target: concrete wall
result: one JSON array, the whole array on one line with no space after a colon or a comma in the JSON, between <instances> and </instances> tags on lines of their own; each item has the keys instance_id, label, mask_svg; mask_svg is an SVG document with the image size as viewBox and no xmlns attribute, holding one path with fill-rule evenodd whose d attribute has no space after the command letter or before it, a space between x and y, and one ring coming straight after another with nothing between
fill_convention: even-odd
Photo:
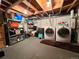
<instances>
[{"instance_id":1,"label":"concrete wall","mask_svg":"<svg viewBox=\"0 0 79 59\"><path fill-rule=\"evenodd\" d=\"M71 19L69 15L65 15L67 16L54 16L50 18L46 17L48 18L38 19L40 20L34 20L35 25L39 27L43 27L50 26L56 27L56 24L57 20L61 19L67 21L69 21L70 23ZM72 24L68 25L71 26L71 25Z\"/></svg>"},{"instance_id":2,"label":"concrete wall","mask_svg":"<svg viewBox=\"0 0 79 59\"><path fill-rule=\"evenodd\" d=\"M34 24L39 27L43 28L47 26L50 26L50 19L46 18L45 18L35 21L38 23Z\"/></svg>"}]
</instances>

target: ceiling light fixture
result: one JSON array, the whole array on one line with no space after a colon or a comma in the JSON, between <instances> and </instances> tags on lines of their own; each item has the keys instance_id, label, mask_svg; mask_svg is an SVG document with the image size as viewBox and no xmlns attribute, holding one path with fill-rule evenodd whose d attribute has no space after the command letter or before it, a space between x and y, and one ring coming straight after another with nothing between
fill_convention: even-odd
<instances>
[{"instance_id":1,"label":"ceiling light fixture","mask_svg":"<svg viewBox=\"0 0 79 59\"><path fill-rule=\"evenodd\" d=\"M47 7L49 7L51 4L51 0L47 0L47 1L46 5L47 3Z\"/></svg>"},{"instance_id":2,"label":"ceiling light fixture","mask_svg":"<svg viewBox=\"0 0 79 59\"><path fill-rule=\"evenodd\" d=\"M26 10L25 9L24 14L28 14Z\"/></svg>"}]
</instances>

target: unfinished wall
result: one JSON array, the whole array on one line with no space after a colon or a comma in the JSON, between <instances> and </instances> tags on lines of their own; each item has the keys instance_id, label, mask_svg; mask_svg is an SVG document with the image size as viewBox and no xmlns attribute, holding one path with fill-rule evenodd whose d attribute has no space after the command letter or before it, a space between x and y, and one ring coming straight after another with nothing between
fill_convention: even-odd
<instances>
[{"instance_id":1,"label":"unfinished wall","mask_svg":"<svg viewBox=\"0 0 79 59\"><path fill-rule=\"evenodd\" d=\"M43 28L47 26L57 27L56 26L56 20L60 19L64 19L65 20L70 21L71 19L69 15L65 15L67 16L54 16L50 18L46 17L48 18L38 19L40 20L34 20L35 25L39 27L43 27ZM70 24L70 26L71 26L71 25Z\"/></svg>"},{"instance_id":2,"label":"unfinished wall","mask_svg":"<svg viewBox=\"0 0 79 59\"><path fill-rule=\"evenodd\" d=\"M0 48L4 48L5 46L5 35L4 30L3 19L2 13L0 13Z\"/></svg>"}]
</instances>

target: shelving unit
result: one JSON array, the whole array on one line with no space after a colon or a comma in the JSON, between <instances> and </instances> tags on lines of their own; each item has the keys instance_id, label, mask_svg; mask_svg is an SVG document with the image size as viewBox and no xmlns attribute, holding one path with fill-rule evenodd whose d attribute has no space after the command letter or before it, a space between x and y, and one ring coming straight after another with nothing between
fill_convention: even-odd
<instances>
[{"instance_id":1,"label":"shelving unit","mask_svg":"<svg viewBox=\"0 0 79 59\"><path fill-rule=\"evenodd\" d=\"M9 37L10 43L10 45L12 45L25 39L25 35L23 34L17 34L19 35L15 34L17 35L13 35Z\"/></svg>"},{"instance_id":2,"label":"shelving unit","mask_svg":"<svg viewBox=\"0 0 79 59\"><path fill-rule=\"evenodd\" d=\"M15 31L15 34L12 35L10 35L10 33L9 33L9 44L12 45L25 39L25 34L24 33L21 33L21 30L19 28L10 28L10 27L8 27L9 28L9 32L11 29L13 29L13 31ZM18 22L18 24L20 24L20 22L19 21L10 20L8 21L8 24L9 22ZM19 31L19 33L16 33L16 30L18 30ZM22 29L23 29L23 28ZM23 31L24 31L24 30Z\"/></svg>"}]
</instances>

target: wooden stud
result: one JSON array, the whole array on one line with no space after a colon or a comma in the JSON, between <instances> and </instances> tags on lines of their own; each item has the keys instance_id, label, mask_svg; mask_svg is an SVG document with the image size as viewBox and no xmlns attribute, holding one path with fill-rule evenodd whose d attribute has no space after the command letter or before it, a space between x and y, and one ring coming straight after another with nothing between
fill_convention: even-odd
<instances>
[{"instance_id":1,"label":"wooden stud","mask_svg":"<svg viewBox=\"0 0 79 59\"><path fill-rule=\"evenodd\" d=\"M32 4L25 0L23 2L23 3L34 10L38 11Z\"/></svg>"},{"instance_id":2,"label":"wooden stud","mask_svg":"<svg viewBox=\"0 0 79 59\"><path fill-rule=\"evenodd\" d=\"M7 7L6 5L2 4L1 3L2 6Z\"/></svg>"},{"instance_id":3,"label":"wooden stud","mask_svg":"<svg viewBox=\"0 0 79 59\"><path fill-rule=\"evenodd\" d=\"M2 0L5 2L11 5L12 5L12 3L6 0Z\"/></svg>"},{"instance_id":4,"label":"wooden stud","mask_svg":"<svg viewBox=\"0 0 79 59\"><path fill-rule=\"evenodd\" d=\"M9 8L10 9L15 6L22 2L24 0L18 0L17 2L13 4L9 7L7 8L7 12Z\"/></svg>"},{"instance_id":5,"label":"wooden stud","mask_svg":"<svg viewBox=\"0 0 79 59\"><path fill-rule=\"evenodd\" d=\"M78 0L74 0L71 5L69 9L68 8L67 13L69 12L69 11L77 1Z\"/></svg>"},{"instance_id":6,"label":"wooden stud","mask_svg":"<svg viewBox=\"0 0 79 59\"><path fill-rule=\"evenodd\" d=\"M64 0L63 1L62 6L60 8L58 14L60 14L62 10L63 6Z\"/></svg>"},{"instance_id":7,"label":"wooden stud","mask_svg":"<svg viewBox=\"0 0 79 59\"><path fill-rule=\"evenodd\" d=\"M1 8L0 9L0 10L4 12L6 11Z\"/></svg>"},{"instance_id":8,"label":"wooden stud","mask_svg":"<svg viewBox=\"0 0 79 59\"><path fill-rule=\"evenodd\" d=\"M64 6L62 7L65 8L71 6L72 3Z\"/></svg>"}]
</instances>

